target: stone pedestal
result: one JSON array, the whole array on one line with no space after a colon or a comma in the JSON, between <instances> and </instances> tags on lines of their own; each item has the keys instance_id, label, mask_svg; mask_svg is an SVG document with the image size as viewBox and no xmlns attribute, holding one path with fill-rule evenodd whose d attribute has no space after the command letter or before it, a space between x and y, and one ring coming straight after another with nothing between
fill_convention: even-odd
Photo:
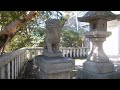
<instances>
[{"instance_id":1,"label":"stone pedestal","mask_svg":"<svg viewBox=\"0 0 120 90\"><path fill-rule=\"evenodd\" d=\"M70 73L75 67L75 61L73 59L65 57L48 57L41 55L35 57L35 62L37 66L37 79L70 79Z\"/></svg>"},{"instance_id":2,"label":"stone pedestal","mask_svg":"<svg viewBox=\"0 0 120 90\"><path fill-rule=\"evenodd\" d=\"M85 61L87 62L83 63L83 68L81 69L79 69L78 73L79 71L79 76L78 77L82 79L117 79L116 75L117 73L114 69L114 65L110 62L106 62L102 63L104 62L101 62L97 63L99 62L89 61Z\"/></svg>"},{"instance_id":3,"label":"stone pedestal","mask_svg":"<svg viewBox=\"0 0 120 90\"><path fill-rule=\"evenodd\" d=\"M120 69L118 70L114 70L111 72L101 73L97 73L85 70L86 69L81 68L78 70L78 74L77 78L80 79L120 79ZM101 69L105 71L108 69L105 70L105 68ZM94 68L96 68L95 66ZM86 60L86 62L87 62L87 61ZM113 67L113 66L112 65L112 67ZM107 68L108 68L108 67L107 66Z\"/></svg>"},{"instance_id":4,"label":"stone pedestal","mask_svg":"<svg viewBox=\"0 0 120 90\"><path fill-rule=\"evenodd\" d=\"M111 32L103 31L92 31L85 34L87 35L85 36L89 37L92 43L92 49L90 54L88 55L87 60L84 64L83 62L83 69L79 69L78 74L79 72L78 77L78 78L85 79L116 79L120 77L118 77L118 73L119 72L115 71L114 65L109 61L109 59L105 53L104 54L103 46L102 46L104 41L107 39L105 38L111 35Z\"/></svg>"},{"instance_id":5,"label":"stone pedestal","mask_svg":"<svg viewBox=\"0 0 120 90\"><path fill-rule=\"evenodd\" d=\"M97 73L100 74L98 73L102 74L106 73L110 73L114 71L114 66L111 62L107 62L101 63L90 61L85 61L87 62L83 63L83 66L84 70L85 70L92 73Z\"/></svg>"},{"instance_id":6,"label":"stone pedestal","mask_svg":"<svg viewBox=\"0 0 120 90\"><path fill-rule=\"evenodd\" d=\"M108 37L111 33L112 32L98 31L94 31L86 33L86 36L89 37L92 43L92 49L90 54L88 55L87 60L87 61L83 63L83 69L80 69L79 72L80 73L78 77L80 78L87 79L115 79L116 73L114 69L114 65L109 61L109 59L104 52L103 47L102 48L103 43L106 39L106 37Z\"/></svg>"}]
</instances>

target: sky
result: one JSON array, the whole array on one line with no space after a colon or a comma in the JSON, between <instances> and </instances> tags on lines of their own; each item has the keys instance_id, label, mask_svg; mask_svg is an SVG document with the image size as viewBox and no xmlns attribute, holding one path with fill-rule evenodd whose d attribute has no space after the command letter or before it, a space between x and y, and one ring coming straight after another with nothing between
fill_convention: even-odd
<instances>
[{"instance_id":1,"label":"sky","mask_svg":"<svg viewBox=\"0 0 120 90\"><path fill-rule=\"evenodd\" d=\"M116 14L120 14L120 11L111 11Z\"/></svg>"},{"instance_id":2,"label":"sky","mask_svg":"<svg viewBox=\"0 0 120 90\"><path fill-rule=\"evenodd\" d=\"M76 15L78 15L78 17L82 17L85 13L86 14L87 11L85 11ZM120 14L120 11L110 11L115 14ZM66 15L66 13L62 12L60 12L64 15ZM72 15L71 16L73 15L70 13L68 13Z\"/></svg>"}]
</instances>

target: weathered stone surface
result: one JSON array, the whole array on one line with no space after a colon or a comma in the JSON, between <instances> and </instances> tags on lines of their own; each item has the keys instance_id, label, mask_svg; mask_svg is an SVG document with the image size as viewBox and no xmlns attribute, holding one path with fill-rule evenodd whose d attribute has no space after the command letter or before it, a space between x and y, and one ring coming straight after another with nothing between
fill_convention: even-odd
<instances>
[{"instance_id":1,"label":"weathered stone surface","mask_svg":"<svg viewBox=\"0 0 120 90\"><path fill-rule=\"evenodd\" d=\"M40 73L40 79L70 79L70 72L68 71L63 72L55 73L48 74L42 71Z\"/></svg>"},{"instance_id":2,"label":"weathered stone surface","mask_svg":"<svg viewBox=\"0 0 120 90\"><path fill-rule=\"evenodd\" d=\"M116 19L117 15L114 14L110 11L91 11L87 13L82 17L77 20L84 22L89 22L90 24L90 32L88 32L86 33L86 37L89 38L92 43L92 49L90 53L87 58L88 62L87 60L84 64L83 62L83 70L79 70L79 73L82 73L78 75L81 77L82 79L82 77L86 79L114 79L116 74L114 73L116 73L114 69L114 65L110 62L108 57L107 56L104 52L103 47L103 43L106 39L107 36L108 38L111 34L111 32L107 32L107 21Z\"/></svg>"},{"instance_id":3,"label":"weathered stone surface","mask_svg":"<svg viewBox=\"0 0 120 90\"><path fill-rule=\"evenodd\" d=\"M83 17L79 17L78 20L78 21L85 22L90 22L92 20L93 22L93 20L102 18L107 20L108 21L116 19L119 15L114 14L110 11L90 11L86 13Z\"/></svg>"},{"instance_id":4,"label":"weathered stone surface","mask_svg":"<svg viewBox=\"0 0 120 90\"><path fill-rule=\"evenodd\" d=\"M120 75L119 77L120 73L120 72L116 71L114 71L110 73L102 73L104 74L100 73L102 74L98 73L94 73L81 69L79 69L78 72L78 77L76 78L81 79L120 79Z\"/></svg>"},{"instance_id":5,"label":"weathered stone surface","mask_svg":"<svg viewBox=\"0 0 120 90\"><path fill-rule=\"evenodd\" d=\"M108 62L109 60L109 59L104 52L103 47L102 48L103 43L105 40L105 38L97 38L93 37L95 38L90 38L90 39L92 42L93 43L91 52L90 53L87 58L87 60L89 60L97 62Z\"/></svg>"},{"instance_id":6,"label":"weathered stone surface","mask_svg":"<svg viewBox=\"0 0 120 90\"><path fill-rule=\"evenodd\" d=\"M48 19L46 22L46 34L44 46L43 55L36 56L35 59L36 64L37 68L37 78L40 79L40 78L43 79L70 79L70 73L75 67L75 61L73 59L65 57L62 57L62 52L60 52L59 47L61 32L61 30L60 32L62 26L59 20L57 19Z\"/></svg>"},{"instance_id":7,"label":"weathered stone surface","mask_svg":"<svg viewBox=\"0 0 120 90\"><path fill-rule=\"evenodd\" d=\"M111 20L116 18L117 15L116 15L109 11L91 11L87 13L82 17L78 19L83 22L87 22L86 21L90 23L90 32L88 32L86 33L86 37L89 38L92 43L92 48L91 52L88 56L87 60L89 60L99 62L108 62L109 60L109 59L104 52L103 47L103 43L106 39L107 36L108 38L111 34L111 32L107 32L107 22L110 18Z\"/></svg>"},{"instance_id":8,"label":"weathered stone surface","mask_svg":"<svg viewBox=\"0 0 120 90\"><path fill-rule=\"evenodd\" d=\"M78 74L77 78L80 79L84 79L83 68L79 68L81 69L78 69Z\"/></svg>"},{"instance_id":9,"label":"weathered stone surface","mask_svg":"<svg viewBox=\"0 0 120 90\"><path fill-rule=\"evenodd\" d=\"M100 73L100 74L113 72L114 70L114 66L111 62L101 63L90 61L85 61L87 62L83 63L83 69L90 72L95 73Z\"/></svg>"},{"instance_id":10,"label":"weathered stone surface","mask_svg":"<svg viewBox=\"0 0 120 90\"><path fill-rule=\"evenodd\" d=\"M65 79L68 78L70 79L70 73L75 67L75 61L73 59L65 57L48 57L42 55L36 56L35 59L36 66L38 67L38 77L39 75L42 79L43 78L47 77L52 78L54 75L56 79L58 75L58 79L60 79L60 75L62 80L63 78L63 76L64 76ZM43 76L43 75L47 75L48 76ZM66 74L64 75L63 75L61 74ZM42 73L42 78L41 76Z\"/></svg>"},{"instance_id":11,"label":"weathered stone surface","mask_svg":"<svg viewBox=\"0 0 120 90\"><path fill-rule=\"evenodd\" d=\"M43 55L46 56L51 57L55 57L62 56L62 54L59 49L59 45L60 41L61 31L60 32L61 28L61 25L59 20L57 19L48 19L46 22L46 34L44 48Z\"/></svg>"},{"instance_id":12,"label":"weathered stone surface","mask_svg":"<svg viewBox=\"0 0 120 90\"><path fill-rule=\"evenodd\" d=\"M85 33L86 37L91 38L96 38L94 37L99 38L104 38L109 37L112 33L108 31L107 32L103 31L100 31L96 30L98 31L93 31L87 32ZM105 41L105 40L104 39L104 41Z\"/></svg>"}]
</instances>

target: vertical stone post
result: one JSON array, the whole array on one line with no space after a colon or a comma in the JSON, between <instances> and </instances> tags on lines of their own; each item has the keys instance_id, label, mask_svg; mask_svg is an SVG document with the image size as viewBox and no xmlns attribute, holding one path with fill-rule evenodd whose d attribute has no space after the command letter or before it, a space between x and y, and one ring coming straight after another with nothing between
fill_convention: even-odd
<instances>
[{"instance_id":1,"label":"vertical stone post","mask_svg":"<svg viewBox=\"0 0 120 90\"><path fill-rule=\"evenodd\" d=\"M88 79L115 79L116 77L116 73L114 69L114 65L110 62L108 57L107 56L104 52L103 47L103 43L106 39L108 37L111 35L111 32L108 32L107 29L107 21L113 20L116 19L117 15L116 15L109 11L91 11L87 13L82 17L77 19L82 22L89 22L90 24L90 32L88 32L86 33L86 37L89 38L92 43L92 49L90 54L88 55L87 60L84 64L83 62L83 67L82 71L80 68L79 72L79 76L78 76L79 78Z\"/></svg>"}]
</instances>

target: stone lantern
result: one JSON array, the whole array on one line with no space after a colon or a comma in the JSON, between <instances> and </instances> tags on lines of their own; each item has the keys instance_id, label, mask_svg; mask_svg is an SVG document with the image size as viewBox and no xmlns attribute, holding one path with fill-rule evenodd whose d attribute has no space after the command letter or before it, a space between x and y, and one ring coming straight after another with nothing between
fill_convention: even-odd
<instances>
[{"instance_id":1,"label":"stone lantern","mask_svg":"<svg viewBox=\"0 0 120 90\"><path fill-rule=\"evenodd\" d=\"M79 72L79 76L78 76L79 78L88 79L112 79L116 77L116 71L114 69L114 65L110 62L108 57L107 56L104 52L103 47L103 43L106 39L108 37L111 35L111 32L108 32L107 29L107 21L118 19L117 18L118 15L113 14L111 11L90 11L88 12L82 17L78 18L78 21L82 22L86 22L90 23L90 32L88 32L86 33L86 37L89 38L92 43L92 49L90 54L88 55L87 60L84 64L83 62L83 69L80 69Z\"/></svg>"}]
</instances>

